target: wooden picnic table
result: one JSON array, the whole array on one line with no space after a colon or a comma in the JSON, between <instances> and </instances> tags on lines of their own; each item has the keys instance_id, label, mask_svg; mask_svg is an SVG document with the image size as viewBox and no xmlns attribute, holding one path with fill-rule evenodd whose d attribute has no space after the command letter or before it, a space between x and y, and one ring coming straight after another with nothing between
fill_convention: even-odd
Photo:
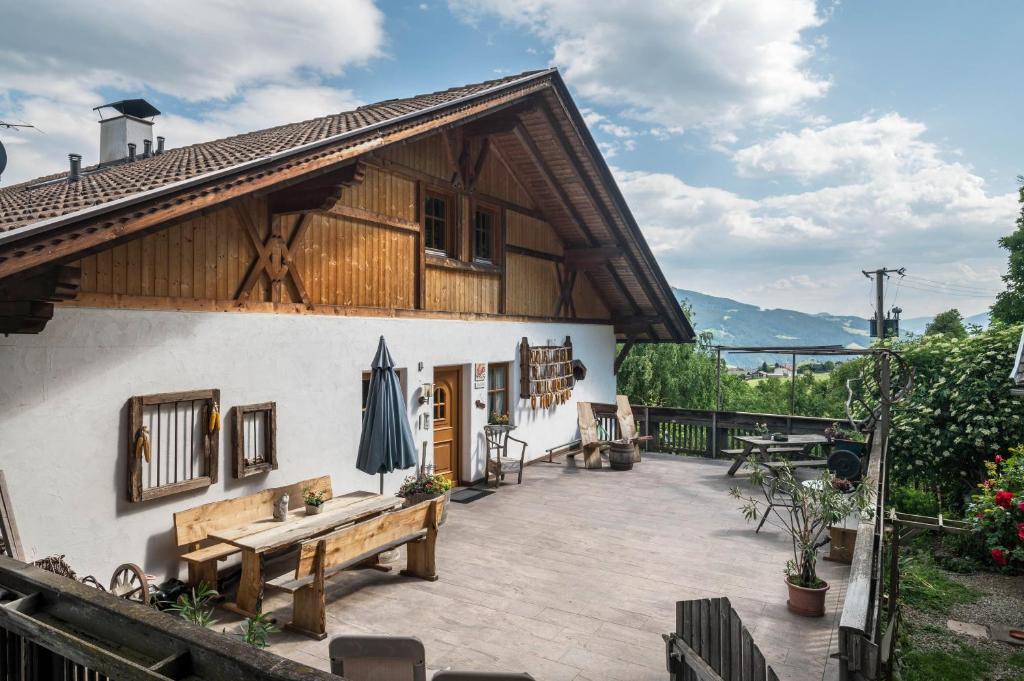
<instances>
[{"instance_id":1,"label":"wooden picnic table","mask_svg":"<svg viewBox=\"0 0 1024 681\"><path fill-rule=\"evenodd\" d=\"M326 500L320 514L307 515L304 508L290 510L285 521L276 521L271 517L209 532L210 538L237 546L241 551L242 572L235 603L224 604L227 609L250 617L260 611L264 584L263 561L265 554L295 545L303 541L403 506L402 500L396 497L359 491Z\"/></svg>"},{"instance_id":2,"label":"wooden picnic table","mask_svg":"<svg viewBox=\"0 0 1024 681\"><path fill-rule=\"evenodd\" d=\"M813 447L829 442L824 435L808 434L794 434L788 436L787 441L777 441L767 437L751 435L733 436L744 445L743 450L735 455L735 459L728 472L728 476L733 476L737 471L755 452L759 461L768 461L772 453L779 453L788 451L808 455Z\"/></svg>"}]
</instances>

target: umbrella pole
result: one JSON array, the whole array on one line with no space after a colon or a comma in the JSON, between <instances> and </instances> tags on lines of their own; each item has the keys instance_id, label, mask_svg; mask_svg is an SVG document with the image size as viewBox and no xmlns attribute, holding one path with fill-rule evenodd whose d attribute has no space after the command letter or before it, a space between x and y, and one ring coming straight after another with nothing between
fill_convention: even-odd
<instances>
[{"instance_id":1,"label":"umbrella pole","mask_svg":"<svg viewBox=\"0 0 1024 681\"><path fill-rule=\"evenodd\" d=\"M382 496L383 495L384 483L384 477L383 473L379 473L380 485L379 492Z\"/></svg>"}]
</instances>

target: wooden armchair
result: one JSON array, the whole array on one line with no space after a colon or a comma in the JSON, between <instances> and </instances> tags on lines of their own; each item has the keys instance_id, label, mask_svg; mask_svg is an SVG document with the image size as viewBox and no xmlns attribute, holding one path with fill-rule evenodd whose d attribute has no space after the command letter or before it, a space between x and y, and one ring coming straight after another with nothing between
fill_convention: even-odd
<instances>
[{"instance_id":1,"label":"wooden armchair","mask_svg":"<svg viewBox=\"0 0 1024 681\"><path fill-rule=\"evenodd\" d=\"M487 458L485 470L485 484L489 484L491 474L493 473L496 487L499 487L506 474L517 474L517 484L521 484L525 460L526 442L510 436L510 428L506 426L484 426L487 449ZM509 441L520 445L519 457L509 456Z\"/></svg>"}]
</instances>

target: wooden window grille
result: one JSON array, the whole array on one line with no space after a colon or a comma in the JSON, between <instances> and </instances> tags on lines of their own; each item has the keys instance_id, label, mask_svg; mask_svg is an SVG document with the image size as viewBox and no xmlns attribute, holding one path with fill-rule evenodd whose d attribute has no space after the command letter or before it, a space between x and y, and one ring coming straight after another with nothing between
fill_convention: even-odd
<instances>
[{"instance_id":1,"label":"wooden window grille","mask_svg":"<svg viewBox=\"0 0 1024 681\"><path fill-rule=\"evenodd\" d=\"M488 365L488 380L487 393L488 417L495 415L509 416L509 363L504 363Z\"/></svg>"},{"instance_id":2,"label":"wooden window grille","mask_svg":"<svg viewBox=\"0 0 1024 681\"><path fill-rule=\"evenodd\" d=\"M571 339L568 335L563 345L541 346L530 346L527 338L523 336L520 346L520 381L521 399L530 399L531 408L544 408L561 404L568 400L575 385L575 379L573 375L573 351Z\"/></svg>"},{"instance_id":3,"label":"wooden window grille","mask_svg":"<svg viewBox=\"0 0 1024 681\"><path fill-rule=\"evenodd\" d=\"M241 478L264 473L278 468L276 449L277 421L276 416L276 403L269 402L233 407L233 447L234 477Z\"/></svg>"},{"instance_id":4,"label":"wooden window grille","mask_svg":"<svg viewBox=\"0 0 1024 681\"><path fill-rule=\"evenodd\" d=\"M424 217L424 245L427 250L445 253L448 245L448 230L449 224L448 203L446 199L436 195L428 194L425 196Z\"/></svg>"},{"instance_id":5,"label":"wooden window grille","mask_svg":"<svg viewBox=\"0 0 1024 681\"><path fill-rule=\"evenodd\" d=\"M128 497L131 502L139 502L209 486L217 481L218 471L220 391L214 389L131 397L129 401L128 436ZM219 416L211 418L216 410Z\"/></svg>"}]
</instances>

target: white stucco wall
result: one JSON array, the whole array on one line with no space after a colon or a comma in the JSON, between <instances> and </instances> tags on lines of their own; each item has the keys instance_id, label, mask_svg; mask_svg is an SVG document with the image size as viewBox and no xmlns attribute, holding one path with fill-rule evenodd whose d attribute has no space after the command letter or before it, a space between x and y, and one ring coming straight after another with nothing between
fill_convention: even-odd
<instances>
[{"instance_id":1,"label":"white stucco wall","mask_svg":"<svg viewBox=\"0 0 1024 681\"><path fill-rule=\"evenodd\" d=\"M485 410L473 407L478 398L486 403L485 389L472 389L473 362L512 362L510 396L516 436L530 442L528 457L540 457L546 448L572 439L577 433L575 400L614 402L614 335L609 326L504 322L483 322L290 315L60 309L41 335L0 337L0 467L6 474L24 547L30 560L61 552L78 572L107 579L117 563L136 562L158 577L178 574L180 566L173 538L172 513L180 509L330 473L336 495L358 489L377 491L379 480L354 468L360 429L361 373L368 368L382 333L398 366L405 369L406 396L415 440L430 462L432 425L422 426L418 385L431 380L434 366L463 365L463 478L483 477ZM209 488L137 504L126 502L126 402L131 395L219 387L224 415L232 406L265 401L277 401L279 470L238 481L232 477L229 435L221 430L219 482ZM518 397L518 343L526 335L532 344L559 343L570 334L575 356L587 364L589 376L574 390L572 402L553 409L534 411ZM406 473L396 472L385 478L385 493L395 491Z\"/></svg>"}]
</instances>

